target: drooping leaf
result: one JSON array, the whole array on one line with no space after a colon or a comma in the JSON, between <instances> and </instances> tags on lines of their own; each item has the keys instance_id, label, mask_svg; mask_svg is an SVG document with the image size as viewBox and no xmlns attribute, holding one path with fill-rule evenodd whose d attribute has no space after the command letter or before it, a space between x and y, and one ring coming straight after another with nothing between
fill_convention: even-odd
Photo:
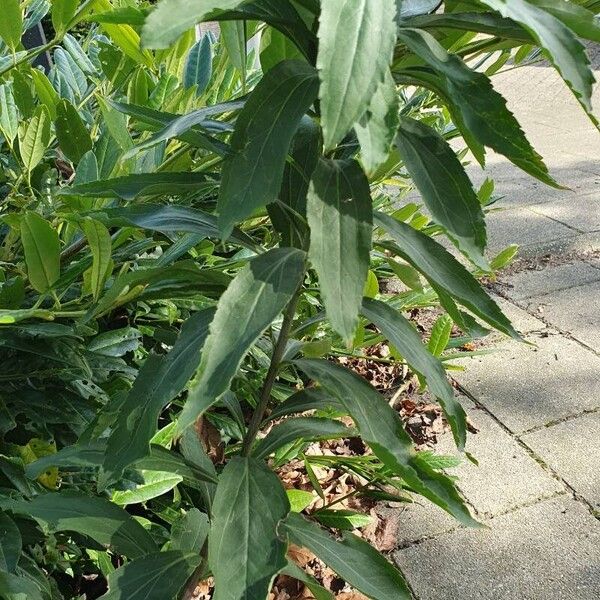
<instances>
[{"instance_id":1,"label":"drooping leaf","mask_svg":"<svg viewBox=\"0 0 600 600\"><path fill-rule=\"evenodd\" d=\"M45 105L40 105L29 122L23 125L19 132L19 147L21 158L26 169L29 173L40 163L50 142L50 116L48 110Z\"/></svg>"},{"instance_id":2,"label":"drooping leaf","mask_svg":"<svg viewBox=\"0 0 600 600\"><path fill-rule=\"evenodd\" d=\"M340 539L336 539L318 525L307 520L300 515L291 513L283 523L282 529L286 532L293 543L306 548L312 552L353 587L374 600L409 600L412 596L401 573L381 554L367 542L350 533L344 533Z\"/></svg>"},{"instance_id":3,"label":"drooping leaf","mask_svg":"<svg viewBox=\"0 0 600 600\"><path fill-rule=\"evenodd\" d=\"M184 323L180 336L170 352L166 356L150 355L141 369L135 382L119 412L119 417L108 439L108 444L103 467L110 476L118 476L124 468L150 453L150 439L156 432L158 419L162 409L182 391L198 364L201 350L208 334L208 326L214 315L213 309L198 312Z\"/></svg>"},{"instance_id":4,"label":"drooping leaf","mask_svg":"<svg viewBox=\"0 0 600 600\"><path fill-rule=\"evenodd\" d=\"M108 592L101 596L99 600L164 600L176 598L188 579L202 560L200 554L183 553L177 550L172 551L158 552L141 557L126 564L108 575Z\"/></svg>"},{"instance_id":5,"label":"drooping leaf","mask_svg":"<svg viewBox=\"0 0 600 600\"><path fill-rule=\"evenodd\" d=\"M300 285L305 269L305 252L290 248L276 248L253 259L236 276L220 299L215 316L210 325L210 332L203 350L200 365L190 388L187 401L179 418L178 428L181 432L190 425L227 390L245 355L261 334L272 322L288 303Z\"/></svg>"},{"instance_id":6,"label":"drooping leaf","mask_svg":"<svg viewBox=\"0 0 600 600\"><path fill-rule=\"evenodd\" d=\"M358 123L354 127L361 149L361 159L367 173L372 174L388 159L399 124L399 100L394 80L389 69L387 68L383 81L379 82L365 113Z\"/></svg>"},{"instance_id":7,"label":"drooping leaf","mask_svg":"<svg viewBox=\"0 0 600 600\"><path fill-rule=\"evenodd\" d=\"M202 186L207 184L206 176L202 173L186 172L179 173L173 172L159 172L153 173L132 174L111 179L101 180L59 189L60 195L71 195L95 198L113 198L117 197L127 201L132 201L138 198L156 195L178 195L199 190Z\"/></svg>"},{"instance_id":8,"label":"drooping leaf","mask_svg":"<svg viewBox=\"0 0 600 600\"><path fill-rule=\"evenodd\" d=\"M272 428L265 438L258 443L252 454L259 459L265 459L273 452L289 443L300 439L313 440L324 440L355 436L356 432L349 428L339 421L331 419L312 417L299 417L285 420Z\"/></svg>"},{"instance_id":9,"label":"drooping leaf","mask_svg":"<svg viewBox=\"0 0 600 600\"><path fill-rule=\"evenodd\" d=\"M196 95L201 95L206 88L210 80L212 73L212 44L209 36L205 34L190 50L186 62L184 72L183 83L186 88L197 86L196 91Z\"/></svg>"},{"instance_id":10,"label":"drooping leaf","mask_svg":"<svg viewBox=\"0 0 600 600\"><path fill-rule=\"evenodd\" d=\"M500 331L516 339L520 339L519 335L497 305L483 289L469 271L439 244L423 233L416 230L409 225L400 222L387 215L377 212L375 216L376 223L385 229L398 245L401 257L415 267L433 285L444 290L460 303L486 322Z\"/></svg>"},{"instance_id":11,"label":"drooping leaf","mask_svg":"<svg viewBox=\"0 0 600 600\"><path fill-rule=\"evenodd\" d=\"M14 572L20 557L22 549L22 540L20 532L14 521L4 512L0 512L0 574L2 571L9 572Z\"/></svg>"},{"instance_id":12,"label":"drooping leaf","mask_svg":"<svg viewBox=\"0 0 600 600\"><path fill-rule=\"evenodd\" d=\"M317 66L321 83L319 95L321 102L322 123L326 151L334 148L363 116L379 84L383 82L389 67L396 38L396 25L394 19L396 12L395 0L322 0L319 24L319 47Z\"/></svg>"},{"instance_id":13,"label":"drooping leaf","mask_svg":"<svg viewBox=\"0 0 600 600\"><path fill-rule=\"evenodd\" d=\"M144 47L155 49L167 48L185 32L204 20L206 16L216 9L228 10L236 7L243 0L198 0L191 4L186 0L161 0L147 18L142 31L142 43Z\"/></svg>"},{"instance_id":14,"label":"drooping leaf","mask_svg":"<svg viewBox=\"0 0 600 600\"><path fill-rule=\"evenodd\" d=\"M225 237L229 235L235 223L251 215L255 210L272 202L276 199L280 191L288 149L303 116L316 99L318 84L317 74L309 64L298 61L284 61L269 71L255 88L238 117L234 133L231 139L231 154L224 160L218 204L219 226Z\"/></svg>"},{"instance_id":15,"label":"drooping leaf","mask_svg":"<svg viewBox=\"0 0 600 600\"><path fill-rule=\"evenodd\" d=\"M586 7L574 2L566 0L530 0L531 3L551 14L561 21L579 37L600 43L600 23L596 15L592 10L590 5Z\"/></svg>"},{"instance_id":16,"label":"drooping leaf","mask_svg":"<svg viewBox=\"0 0 600 600\"><path fill-rule=\"evenodd\" d=\"M487 269L488 265L483 255L486 244L485 219L481 204L463 167L450 146L436 131L421 122L408 118L402 118L396 139L396 144L404 162L434 220L445 229L449 236L464 253L480 268Z\"/></svg>"},{"instance_id":17,"label":"drooping leaf","mask_svg":"<svg viewBox=\"0 0 600 600\"><path fill-rule=\"evenodd\" d=\"M556 183L548 173L548 169L540 156L529 143L512 113L507 109L505 100L493 87L488 77L481 72L472 70L457 56L449 53L430 33L420 30L399 28L398 37L416 54L429 64L440 76L431 78L425 73L414 75L437 89L448 103L454 119L468 142L474 136L476 146L469 142L471 150L482 165L484 160L483 151L478 145L487 146L506 157L517 166L545 183L557 187Z\"/></svg>"},{"instance_id":18,"label":"drooping leaf","mask_svg":"<svg viewBox=\"0 0 600 600\"><path fill-rule=\"evenodd\" d=\"M112 244L110 234L106 227L97 220L89 219L85 219L82 224L82 227L86 236L93 257L90 282L94 300L98 300L103 289L107 278L110 273Z\"/></svg>"},{"instance_id":19,"label":"drooping leaf","mask_svg":"<svg viewBox=\"0 0 600 600\"><path fill-rule=\"evenodd\" d=\"M60 244L58 233L49 223L36 213L28 211L21 220L21 237L24 250L28 276L31 285L40 293L48 292L60 277Z\"/></svg>"},{"instance_id":20,"label":"drooping leaf","mask_svg":"<svg viewBox=\"0 0 600 600\"><path fill-rule=\"evenodd\" d=\"M28 501L15 501L10 503L10 510L15 513L25 515L47 524L54 532L69 531L84 534L99 543L113 547L118 552L131 558L136 558L157 550L156 544L148 532L124 510L104 498L89 496L81 493L59 492L39 495Z\"/></svg>"},{"instance_id":21,"label":"drooping leaf","mask_svg":"<svg viewBox=\"0 0 600 600\"><path fill-rule=\"evenodd\" d=\"M220 477L214 501L212 525L209 535L208 558L215 582L215 600L263 600L267 596L274 576L286 566L286 544L279 539L277 531L279 524L290 512L290 504L279 478L261 461L251 458L236 457L229 462Z\"/></svg>"},{"instance_id":22,"label":"drooping leaf","mask_svg":"<svg viewBox=\"0 0 600 600\"><path fill-rule=\"evenodd\" d=\"M353 339L369 267L372 230L372 210L369 184L359 165L354 161L340 161L321 159L313 174L308 195L307 214L311 235L309 256L318 274L327 315L334 329L347 341Z\"/></svg>"},{"instance_id":23,"label":"drooping leaf","mask_svg":"<svg viewBox=\"0 0 600 600\"><path fill-rule=\"evenodd\" d=\"M447 379L445 371L441 363L423 344L419 335L410 322L392 307L380 301L365 298L362 310L363 315L373 323L396 348L404 358L411 368L426 378L430 390L440 402L453 432L457 446L462 450L466 442L466 413L460 404L455 398L453 390Z\"/></svg>"},{"instance_id":24,"label":"drooping leaf","mask_svg":"<svg viewBox=\"0 0 600 600\"><path fill-rule=\"evenodd\" d=\"M2 17L0 20L0 37L13 52L19 46L23 28L23 18L20 0L3 0L2 7Z\"/></svg>"},{"instance_id":25,"label":"drooping leaf","mask_svg":"<svg viewBox=\"0 0 600 600\"><path fill-rule=\"evenodd\" d=\"M450 478L435 471L418 460L418 455L398 415L378 392L361 377L341 366L325 360L313 359L302 359L294 363L304 372L322 385L331 393L337 396L357 425L362 438L385 465L404 479L409 486L418 493L427 498L467 525L477 526Z\"/></svg>"}]
</instances>

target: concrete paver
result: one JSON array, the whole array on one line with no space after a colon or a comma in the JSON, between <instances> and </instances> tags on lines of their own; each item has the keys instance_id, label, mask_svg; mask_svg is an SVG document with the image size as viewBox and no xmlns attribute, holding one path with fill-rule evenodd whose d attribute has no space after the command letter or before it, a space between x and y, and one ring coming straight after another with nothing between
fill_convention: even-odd
<instances>
[{"instance_id":1,"label":"concrete paver","mask_svg":"<svg viewBox=\"0 0 600 600\"><path fill-rule=\"evenodd\" d=\"M522 440L578 493L594 506L600 508L600 413L591 413L524 435Z\"/></svg>"},{"instance_id":2,"label":"concrete paver","mask_svg":"<svg viewBox=\"0 0 600 600\"><path fill-rule=\"evenodd\" d=\"M407 576L418 600L597 600L600 595L600 524L581 504L564 495L494 518L488 522L490 529L459 529L396 552L394 559Z\"/></svg>"},{"instance_id":3,"label":"concrete paver","mask_svg":"<svg viewBox=\"0 0 600 600\"><path fill-rule=\"evenodd\" d=\"M578 195L572 198L570 202L565 198L561 197L543 204L538 204L529 206L530 210L560 222L583 232L591 232L600 230L600 189L590 194Z\"/></svg>"},{"instance_id":4,"label":"concrete paver","mask_svg":"<svg viewBox=\"0 0 600 600\"><path fill-rule=\"evenodd\" d=\"M509 318L517 331L523 334L535 331L542 331L547 329L547 325L541 320L530 314L525 310L513 303L492 293L491 296L501 309L505 315Z\"/></svg>"}]
</instances>

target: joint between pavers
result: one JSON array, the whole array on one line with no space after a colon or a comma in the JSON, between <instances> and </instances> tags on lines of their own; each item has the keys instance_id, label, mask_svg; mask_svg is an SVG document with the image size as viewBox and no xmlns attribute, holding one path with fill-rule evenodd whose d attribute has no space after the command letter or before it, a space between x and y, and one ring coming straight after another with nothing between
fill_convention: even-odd
<instances>
[{"instance_id":1,"label":"joint between pavers","mask_svg":"<svg viewBox=\"0 0 600 600\"><path fill-rule=\"evenodd\" d=\"M537 432L556 425L567 422L577 419L586 415L593 414L600 412L600 405L596 407L591 409L585 409L580 412L576 414L570 415L544 423L544 424L535 426L516 435L519 438L526 435Z\"/></svg>"}]
</instances>

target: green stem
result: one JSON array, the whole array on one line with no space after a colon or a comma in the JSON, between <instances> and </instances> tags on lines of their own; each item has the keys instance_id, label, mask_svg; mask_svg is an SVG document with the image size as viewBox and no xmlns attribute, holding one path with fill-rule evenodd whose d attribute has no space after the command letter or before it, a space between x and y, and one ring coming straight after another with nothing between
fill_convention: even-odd
<instances>
[{"instance_id":1,"label":"green stem","mask_svg":"<svg viewBox=\"0 0 600 600\"><path fill-rule=\"evenodd\" d=\"M242 451L242 456L248 456L252 447L254 441L258 433L271 397L271 392L277 376L291 330L294 317L299 299L302 293L301 285L288 304L284 316L280 332L274 349L269 368L261 393L260 399L252 416L246 435L243 440Z\"/></svg>"},{"instance_id":2,"label":"green stem","mask_svg":"<svg viewBox=\"0 0 600 600\"><path fill-rule=\"evenodd\" d=\"M26 54L17 60L13 60L13 62L2 69L0 69L0 77L11 71L11 70L24 63L28 62L32 60L41 54L61 43L62 38L56 38L41 46L35 48L26 53Z\"/></svg>"}]
</instances>

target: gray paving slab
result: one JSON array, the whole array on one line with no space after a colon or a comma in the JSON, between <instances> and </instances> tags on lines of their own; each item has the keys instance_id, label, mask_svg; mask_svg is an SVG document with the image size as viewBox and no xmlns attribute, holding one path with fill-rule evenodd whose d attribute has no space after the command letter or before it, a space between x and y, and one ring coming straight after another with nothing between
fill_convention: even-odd
<instances>
[{"instance_id":1,"label":"gray paving slab","mask_svg":"<svg viewBox=\"0 0 600 600\"><path fill-rule=\"evenodd\" d=\"M531 254L526 250L531 246L540 246L544 248L548 247L550 243L559 240L564 240L576 236L577 232L566 226L525 208L508 208L490 213L487 219L488 225L488 251L493 254L500 251L509 245L516 244L522 246L520 254Z\"/></svg>"},{"instance_id":2,"label":"gray paving slab","mask_svg":"<svg viewBox=\"0 0 600 600\"><path fill-rule=\"evenodd\" d=\"M503 312L510 320L517 331L524 334L535 331L542 331L547 329L547 325L541 320L530 314L525 310L513 303L495 294L490 295L499 306Z\"/></svg>"},{"instance_id":3,"label":"gray paving slab","mask_svg":"<svg viewBox=\"0 0 600 600\"><path fill-rule=\"evenodd\" d=\"M465 367L465 371L453 373L453 377L497 418L514 433L520 433L582 412L600 407L600 358L576 342L550 331L539 335L533 334L528 338L538 346L533 347L523 343L508 341L497 345L497 353L464 359L459 362Z\"/></svg>"},{"instance_id":4,"label":"gray paving slab","mask_svg":"<svg viewBox=\"0 0 600 600\"><path fill-rule=\"evenodd\" d=\"M457 485L463 495L480 515L491 517L537 500L550 497L564 490L562 484L538 464L523 447L490 416L470 402L463 401L470 421L478 429L478 433L469 435L466 449L480 462L478 467L465 458L458 467L449 472L458 477ZM438 445L438 451L458 454L455 449L451 435L447 435Z\"/></svg>"},{"instance_id":5,"label":"gray paving slab","mask_svg":"<svg viewBox=\"0 0 600 600\"><path fill-rule=\"evenodd\" d=\"M504 292L507 296L514 300L519 300L542 295L593 282L600 281L600 270L584 261L576 261L554 266L548 266L539 270L524 270L508 276L500 276Z\"/></svg>"},{"instance_id":6,"label":"gray paving slab","mask_svg":"<svg viewBox=\"0 0 600 600\"><path fill-rule=\"evenodd\" d=\"M600 230L600 189L587 194L555 199L543 204L529 205L529 209L545 216L551 218L576 229L583 232L591 232Z\"/></svg>"},{"instance_id":7,"label":"gray paving slab","mask_svg":"<svg viewBox=\"0 0 600 600\"><path fill-rule=\"evenodd\" d=\"M530 298L525 301L531 310L537 312L561 330L569 332L577 339L600 353L600 281L596 282Z\"/></svg>"},{"instance_id":8,"label":"gray paving slab","mask_svg":"<svg viewBox=\"0 0 600 600\"><path fill-rule=\"evenodd\" d=\"M418 600L597 600L600 596L600 523L579 503L564 495L494 518L488 522L490 530L460 529L396 552L393 557L407 577Z\"/></svg>"},{"instance_id":9,"label":"gray paving slab","mask_svg":"<svg viewBox=\"0 0 600 600\"><path fill-rule=\"evenodd\" d=\"M405 503L395 506L395 511L398 524L398 530L397 547L403 547L420 540L455 530L461 526L457 520L439 507L423 498L415 497L415 503Z\"/></svg>"},{"instance_id":10,"label":"gray paving slab","mask_svg":"<svg viewBox=\"0 0 600 600\"><path fill-rule=\"evenodd\" d=\"M522 438L525 443L585 499L596 507L600 507L600 413L596 412L556 424L552 426L527 434Z\"/></svg>"}]
</instances>

